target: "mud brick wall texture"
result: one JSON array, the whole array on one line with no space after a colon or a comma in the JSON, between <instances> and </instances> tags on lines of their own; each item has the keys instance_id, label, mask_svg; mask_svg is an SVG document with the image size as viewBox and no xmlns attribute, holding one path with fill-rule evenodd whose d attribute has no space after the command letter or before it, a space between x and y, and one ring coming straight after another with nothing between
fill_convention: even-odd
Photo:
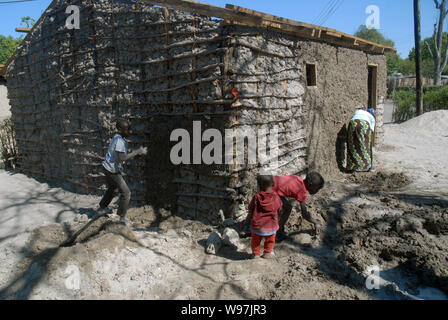
<instances>
[{"instance_id":1,"label":"mud brick wall texture","mask_svg":"<svg viewBox=\"0 0 448 320\"><path fill-rule=\"evenodd\" d=\"M257 28L224 24L220 21L199 15L140 4L130 1L54 1L44 14L43 20L21 46L7 71L9 96L20 156L19 168L26 174L60 183L79 192L101 194L105 187L100 165L114 132L116 119L121 117L131 119L133 133L129 139L130 150L142 145L149 147L147 157L138 157L126 164L126 176L135 204L148 203L157 208L167 208L186 216L215 223L220 219L220 209L226 217L233 217L236 205L248 202L256 190L256 177L262 165L172 165L170 151L175 142L169 142L173 130L184 127L193 138L193 121L200 121L202 132L213 127L224 134L224 129L250 128L254 130L278 128L280 174L304 174L311 169L319 170L328 177L337 174L336 145L338 134L350 118L357 105L367 101L367 66L371 63L378 64L378 96L386 96L386 68L384 55L374 55ZM80 7L80 30L70 30L65 27L68 4ZM307 87L305 65L310 62L317 63L317 87ZM235 87L239 92L236 103L232 92Z\"/></svg>"},{"instance_id":2,"label":"mud brick wall texture","mask_svg":"<svg viewBox=\"0 0 448 320\"><path fill-rule=\"evenodd\" d=\"M361 105L367 108L368 98L368 65L374 65L378 66L377 85L377 119L382 119L377 125L377 131L382 132L378 135L380 144L383 136L383 122L384 98L387 94L386 81L387 76L386 59L385 55L378 55L368 54L364 52L315 42L303 42L298 57L298 64L315 62L317 66L317 86L307 89L304 97L307 125L308 166L310 170L318 170L325 176L332 176L338 166L337 160L338 146L338 136L344 137L349 121L357 107Z\"/></svg>"}]
</instances>

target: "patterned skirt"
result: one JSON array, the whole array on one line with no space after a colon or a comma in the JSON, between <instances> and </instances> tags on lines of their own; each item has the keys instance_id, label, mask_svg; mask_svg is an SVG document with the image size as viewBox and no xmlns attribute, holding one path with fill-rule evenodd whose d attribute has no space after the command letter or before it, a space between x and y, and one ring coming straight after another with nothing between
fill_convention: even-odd
<instances>
[{"instance_id":1,"label":"patterned skirt","mask_svg":"<svg viewBox=\"0 0 448 320\"><path fill-rule=\"evenodd\" d=\"M348 140L347 145L348 149L347 170L352 171L365 171L369 170L372 166L372 131L368 122L364 120L351 120L349 125L348 132Z\"/></svg>"}]
</instances>

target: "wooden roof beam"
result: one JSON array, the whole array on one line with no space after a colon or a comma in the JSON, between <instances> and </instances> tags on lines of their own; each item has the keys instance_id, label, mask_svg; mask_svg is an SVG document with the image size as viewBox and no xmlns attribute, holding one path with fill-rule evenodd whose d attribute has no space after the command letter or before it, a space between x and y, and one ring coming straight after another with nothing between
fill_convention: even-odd
<instances>
[{"instance_id":1,"label":"wooden roof beam","mask_svg":"<svg viewBox=\"0 0 448 320\"><path fill-rule=\"evenodd\" d=\"M169 8L190 12L194 12L205 16L221 18L228 21L225 23L236 22L240 24L256 27L260 26L278 29L287 33L292 33L307 37L311 37L312 30L298 25L294 25L280 21L271 19L265 19L263 16L267 14L260 13L254 14L255 11L247 9L241 11L237 11L229 9L198 2L193 0L142 0L143 2L155 5L163 6Z\"/></svg>"},{"instance_id":2,"label":"wooden roof beam","mask_svg":"<svg viewBox=\"0 0 448 320\"><path fill-rule=\"evenodd\" d=\"M396 52L395 48L384 46L347 34L331 29L308 24L280 17L233 5L226 5L226 8L207 4L192 0L141 0L146 3L188 12L192 12L210 17L217 17L225 20L224 23L239 23L237 24L257 27L262 26L266 28L271 28L279 30L283 32L296 35L310 39L316 39L316 34L319 39L330 43L353 48L360 49L360 46L354 45L354 41L372 46L374 52L378 52L377 48L384 48L384 52ZM348 43L346 39L349 39Z\"/></svg>"},{"instance_id":3,"label":"wooden roof beam","mask_svg":"<svg viewBox=\"0 0 448 320\"><path fill-rule=\"evenodd\" d=\"M375 46L384 48L384 52L396 52L396 50L392 47L383 46L348 34L341 32L337 30L320 26L305 23L272 15L241 7L229 4L225 7L239 13L245 13L249 15L255 15L261 18L274 21L277 21L303 28L304 29L310 29L315 31L312 31L312 36L320 38L322 32L336 38L350 38L353 46L353 42L363 42L368 43Z\"/></svg>"},{"instance_id":4,"label":"wooden roof beam","mask_svg":"<svg viewBox=\"0 0 448 320\"><path fill-rule=\"evenodd\" d=\"M31 32L31 28L15 28L15 31L18 32L25 33L29 33Z\"/></svg>"},{"instance_id":5,"label":"wooden roof beam","mask_svg":"<svg viewBox=\"0 0 448 320\"><path fill-rule=\"evenodd\" d=\"M315 25L305 23L281 17L276 16L269 14L253 10L242 7L229 4L226 4L226 8L233 10L235 12L241 13L245 13L249 15L253 15L268 20L276 21L292 25L303 28L312 29L323 31L335 32L335 33L339 32L336 30L327 28Z\"/></svg>"},{"instance_id":6,"label":"wooden roof beam","mask_svg":"<svg viewBox=\"0 0 448 320\"><path fill-rule=\"evenodd\" d=\"M192 0L142 0L143 2L148 3L153 5L157 5L178 10L197 13L205 16L221 18L221 19L236 20L243 22L241 19L254 22L260 22L262 18L259 18L242 13L240 14L235 14L235 11L229 9L200 2Z\"/></svg>"}]
</instances>

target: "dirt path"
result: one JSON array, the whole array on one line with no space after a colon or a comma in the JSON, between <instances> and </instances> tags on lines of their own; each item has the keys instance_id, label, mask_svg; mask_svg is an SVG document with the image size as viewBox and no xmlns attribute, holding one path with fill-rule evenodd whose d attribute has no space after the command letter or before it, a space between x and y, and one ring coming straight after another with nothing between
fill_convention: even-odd
<instances>
[{"instance_id":1,"label":"dirt path","mask_svg":"<svg viewBox=\"0 0 448 320\"><path fill-rule=\"evenodd\" d=\"M385 103L384 110L384 123L387 124L393 123L393 113L395 109L395 106L392 99L387 99Z\"/></svg>"},{"instance_id":2,"label":"dirt path","mask_svg":"<svg viewBox=\"0 0 448 320\"><path fill-rule=\"evenodd\" d=\"M292 233L291 240L276 244L274 260L247 260L250 239L242 239L238 250L223 246L216 256L205 254L205 242L210 232L220 228L171 216L165 211L155 211L150 206L131 210L130 215L133 225L131 229L117 223L114 219L101 218L80 238L78 244L67 248L58 248L59 244L88 220L87 211L81 210L97 203L98 199L70 194L65 191L42 184L21 175L1 174L0 227L4 238L0 240L0 298L41 299L313 299L448 299L448 218L448 198L442 193L445 179L443 156L448 156L444 138L431 139L430 133L420 135L428 140L410 140L406 126L386 127L386 147L376 153L378 172L342 176L336 181L329 181L324 190L309 200L310 212L325 226L317 236L295 211L286 228ZM366 289L368 267L379 267L378 289ZM418 141L432 146L441 153L429 160L420 154L425 146L418 145ZM428 161L423 168L411 160ZM404 142L414 144L415 148L403 149ZM410 130L421 127L417 120ZM403 169L400 161L408 161ZM435 174L439 174L440 179L433 180ZM432 177L427 174L428 169L433 173Z\"/></svg>"},{"instance_id":3,"label":"dirt path","mask_svg":"<svg viewBox=\"0 0 448 320\"><path fill-rule=\"evenodd\" d=\"M68 192L60 188L54 188L45 183L41 183L22 174L16 174L9 172L2 172L0 176L0 242L23 232L29 228L33 228L53 222L58 223L68 220L72 220L80 213L91 213L91 209L97 205L98 201L98 197L83 196Z\"/></svg>"}]
</instances>

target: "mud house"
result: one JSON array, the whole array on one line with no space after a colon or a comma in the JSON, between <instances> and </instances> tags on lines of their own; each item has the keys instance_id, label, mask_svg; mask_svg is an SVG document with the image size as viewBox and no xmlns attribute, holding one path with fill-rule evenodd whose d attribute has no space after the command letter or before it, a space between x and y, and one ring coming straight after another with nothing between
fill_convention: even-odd
<instances>
[{"instance_id":1,"label":"mud house","mask_svg":"<svg viewBox=\"0 0 448 320\"><path fill-rule=\"evenodd\" d=\"M130 118L133 128L129 148L145 144L149 149L149 155L127 164L127 177L135 201L150 203L154 206L172 209L188 216L215 221L224 215L228 218L238 212L233 204L246 203L255 190L255 177L262 165L203 164L175 165L170 160L170 152L176 142L169 139L173 131L182 127L193 135L193 121L200 121L202 130L215 129L221 131L243 127L271 130L274 125L278 130L278 156L279 172L283 174L302 174L311 169L318 169L328 176L338 171L335 157L338 134L359 104L377 107L380 118L378 132L380 139L382 106L386 91L386 53L395 50L330 29L289 20L230 5L224 8L186 0L149 1L70 1L54 0L20 46L7 68L8 91L20 154L19 162L20 170L29 175L59 182L79 191L90 193L102 191L104 180L100 173L101 161L114 130L114 121L119 117ZM67 10L68 5L79 7L79 29L67 26L73 21L73 11Z\"/></svg>"}]
</instances>

